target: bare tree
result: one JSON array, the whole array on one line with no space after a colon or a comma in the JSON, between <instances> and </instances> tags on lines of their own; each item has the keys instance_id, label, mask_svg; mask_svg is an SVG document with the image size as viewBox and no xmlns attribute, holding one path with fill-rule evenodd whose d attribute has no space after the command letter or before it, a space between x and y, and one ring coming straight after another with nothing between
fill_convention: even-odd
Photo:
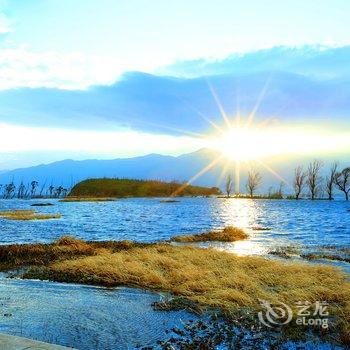
<instances>
[{"instance_id":1,"label":"bare tree","mask_svg":"<svg viewBox=\"0 0 350 350\"><path fill-rule=\"evenodd\" d=\"M225 189L227 196L227 198L230 197L231 194L233 189L233 182L231 174L228 174L226 180Z\"/></svg>"},{"instance_id":2,"label":"bare tree","mask_svg":"<svg viewBox=\"0 0 350 350\"><path fill-rule=\"evenodd\" d=\"M318 160L315 160L309 164L307 171L307 182L306 180L309 190L311 199L314 200L316 197L320 189L320 186L322 179L320 176L320 171L322 167L322 163Z\"/></svg>"},{"instance_id":3,"label":"bare tree","mask_svg":"<svg viewBox=\"0 0 350 350\"><path fill-rule=\"evenodd\" d=\"M26 188L23 182L21 182L18 188L17 197L18 198L20 199L25 197L25 192Z\"/></svg>"},{"instance_id":4,"label":"bare tree","mask_svg":"<svg viewBox=\"0 0 350 350\"><path fill-rule=\"evenodd\" d=\"M48 189L49 197L53 197L54 191L54 186L51 184Z\"/></svg>"},{"instance_id":5,"label":"bare tree","mask_svg":"<svg viewBox=\"0 0 350 350\"><path fill-rule=\"evenodd\" d=\"M39 197L42 197L44 190L46 186L46 179L41 187L39 194Z\"/></svg>"},{"instance_id":6,"label":"bare tree","mask_svg":"<svg viewBox=\"0 0 350 350\"><path fill-rule=\"evenodd\" d=\"M38 184L38 182L36 181L32 181L31 184L31 197L34 197L35 195Z\"/></svg>"},{"instance_id":7,"label":"bare tree","mask_svg":"<svg viewBox=\"0 0 350 350\"><path fill-rule=\"evenodd\" d=\"M298 166L295 170L294 175L294 181L293 185L295 194L295 199L297 200L299 199L304 187L305 187L306 174L303 170L303 168L302 166Z\"/></svg>"},{"instance_id":8,"label":"bare tree","mask_svg":"<svg viewBox=\"0 0 350 350\"><path fill-rule=\"evenodd\" d=\"M339 189L340 191L344 192L345 196L345 198L348 202L349 198L350 186L350 167L348 167L339 172L338 171L335 175L334 182Z\"/></svg>"},{"instance_id":9,"label":"bare tree","mask_svg":"<svg viewBox=\"0 0 350 350\"><path fill-rule=\"evenodd\" d=\"M256 189L257 189L260 184L261 186L262 178L260 174L260 173L253 169L248 172L248 177L247 184L246 186L250 196L252 198Z\"/></svg>"},{"instance_id":10,"label":"bare tree","mask_svg":"<svg viewBox=\"0 0 350 350\"><path fill-rule=\"evenodd\" d=\"M334 162L331 167L330 170L329 174L326 178L326 190L328 197L329 201L333 199L333 190L335 182L335 177L337 172L337 168L338 166L337 162Z\"/></svg>"},{"instance_id":11,"label":"bare tree","mask_svg":"<svg viewBox=\"0 0 350 350\"><path fill-rule=\"evenodd\" d=\"M13 198L15 191L16 187L12 181L11 183L10 183L6 185L5 186L5 191L4 198L9 199Z\"/></svg>"},{"instance_id":12,"label":"bare tree","mask_svg":"<svg viewBox=\"0 0 350 350\"><path fill-rule=\"evenodd\" d=\"M279 198L283 198L283 193L284 185L285 185L283 181L281 181L279 185L279 187L277 193L277 197Z\"/></svg>"},{"instance_id":13,"label":"bare tree","mask_svg":"<svg viewBox=\"0 0 350 350\"><path fill-rule=\"evenodd\" d=\"M60 198L64 189L62 186L57 187L55 190L55 194L53 195L57 198Z\"/></svg>"},{"instance_id":14,"label":"bare tree","mask_svg":"<svg viewBox=\"0 0 350 350\"><path fill-rule=\"evenodd\" d=\"M63 198L67 196L68 192L68 189L64 188L62 190L62 196Z\"/></svg>"}]
</instances>

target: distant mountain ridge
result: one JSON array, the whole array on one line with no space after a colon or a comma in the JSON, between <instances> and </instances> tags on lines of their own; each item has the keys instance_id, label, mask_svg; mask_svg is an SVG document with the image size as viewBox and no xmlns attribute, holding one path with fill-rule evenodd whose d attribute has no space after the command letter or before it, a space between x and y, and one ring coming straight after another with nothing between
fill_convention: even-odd
<instances>
[{"instance_id":1,"label":"distant mountain ridge","mask_svg":"<svg viewBox=\"0 0 350 350\"><path fill-rule=\"evenodd\" d=\"M85 160L81 161L67 160L25 168L17 169L0 174L0 183L3 184L13 181L17 184L21 182L28 183L34 180L41 184L45 183L49 186L52 183L58 186L70 187L74 184L82 180L89 178L99 178L103 177L118 178L149 179L168 181L186 181L208 164L212 160L215 155L212 151L203 149L196 152L175 157L156 154L152 154L144 156L131 158L122 158L111 160ZM206 175L196 183L206 185L214 182L217 175L211 174L210 176Z\"/></svg>"},{"instance_id":2,"label":"distant mountain ridge","mask_svg":"<svg viewBox=\"0 0 350 350\"><path fill-rule=\"evenodd\" d=\"M110 160L85 160L81 161L65 160L31 167L12 170L0 174L0 186L13 181L16 185L21 183L28 184L34 180L39 182L39 188L45 184L46 188L52 185L70 188L75 184L83 180L93 178L123 178L145 180L153 180L186 182L190 180L194 185L210 187L219 187L224 190L226 176L230 173L234 178L234 161L227 166L228 159L222 158L216 161L221 156L218 152L207 149L202 149L194 152L177 156L169 156L157 154L151 154L144 156L129 158L122 158ZM291 183L295 167L301 164L305 166L314 158L301 158L297 156L288 160L278 160L266 163L281 176L277 177L264 167L254 163L254 167L262 173L263 183L260 190L266 193L270 186L278 187L282 177ZM320 158L325 162L322 171L322 175L327 175L330 165L334 160L340 160L340 167L349 166L349 160L347 155L339 159L334 159L332 155L329 159ZM241 164L241 191L245 192L246 175L252 165L248 162ZM214 161L215 164L204 172L201 171ZM292 186L285 189L292 193Z\"/></svg>"}]
</instances>

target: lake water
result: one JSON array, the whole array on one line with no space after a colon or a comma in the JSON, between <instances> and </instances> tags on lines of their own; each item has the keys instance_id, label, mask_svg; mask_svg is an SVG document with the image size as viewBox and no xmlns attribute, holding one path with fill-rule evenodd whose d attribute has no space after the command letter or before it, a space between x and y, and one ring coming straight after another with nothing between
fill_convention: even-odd
<instances>
[{"instance_id":1,"label":"lake water","mask_svg":"<svg viewBox=\"0 0 350 350\"><path fill-rule=\"evenodd\" d=\"M258 200L203 198L180 198L178 203L161 203L159 199L123 199L110 202L88 202L62 203L55 200L0 200L0 211L12 209L35 209L42 213L61 213L62 219L38 221L12 221L0 218L0 244L19 243L49 242L67 234L89 240L118 240L125 239L146 242L166 240L178 234L197 233L232 225L246 229L250 236L250 240L233 243L211 243L210 245L240 254L253 254L266 255L268 251L276 247L294 245L300 246L303 250L318 251L320 246L350 247L350 204L343 201L324 201ZM138 344L146 345L165 338L165 330L192 317L184 312L163 313L152 310L151 303L161 297L157 294L124 288L109 289L35 281L24 281L0 278L1 315L12 314L1 319L0 331L68 345L73 345L81 349L132 349ZM54 206L42 207L31 207L31 203L52 202ZM337 264L350 274L349 263L322 262ZM269 228L263 232L257 228Z\"/></svg>"},{"instance_id":2,"label":"lake water","mask_svg":"<svg viewBox=\"0 0 350 350\"><path fill-rule=\"evenodd\" d=\"M0 200L0 211L11 209L35 209L39 212L46 213L61 213L63 218L55 220L33 221L11 221L0 218L0 244L17 243L49 242L63 235L69 234L89 240L115 240L126 239L147 242L163 240L178 234L203 232L210 229L233 225L247 229L251 234L253 240L258 242L265 240L284 243L289 242L310 245L350 245L350 204L343 201L328 201L256 200L208 198L182 198L176 203L161 203L159 199L123 199L110 202L80 202L66 203L50 200L55 205L48 207L30 207L32 203L47 202L40 200ZM253 231L254 227L266 227L271 231Z\"/></svg>"},{"instance_id":3,"label":"lake water","mask_svg":"<svg viewBox=\"0 0 350 350\"><path fill-rule=\"evenodd\" d=\"M183 322L196 319L194 316L182 311L174 312L153 311L152 303L161 299L159 294L128 288L115 288L111 289L69 284L38 281L28 281L0 278L0 332L21 336L85 350L109 350L132 349L138 346L155 345L156 341L168 338L166 331Z\"/></svg>"}]
</instances>

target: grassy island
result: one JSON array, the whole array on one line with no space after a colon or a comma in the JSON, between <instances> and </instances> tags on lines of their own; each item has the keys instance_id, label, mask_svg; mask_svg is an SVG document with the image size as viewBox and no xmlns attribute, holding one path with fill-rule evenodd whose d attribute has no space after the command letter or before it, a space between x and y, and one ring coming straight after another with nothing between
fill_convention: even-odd
<instances>
[{"instance_id":1,"label":"grassy island","mask_svg":"<svg viewBox=\"0 0 350 350\"><path fill-rule=\"evenodd\" d=\"M187 242L202 242L213 241L228 242L232 242L249 238L245 231L240 228L229 226L221 230L217 231L212 231L198 234L188 235L183 235L172 237L172 241L184 243Z\"/></svg>"},{"instance_id":2,"label":"grassy island","mask_svg":"<svg viewBox=\"0 0 350 350\"><path fill-rule=\"evenodd\" d=\"M91 179L85 180L75 185L72 189L67 198L68 201L71 198L111 198L134 197L170 197L174 195L179 196L201 196L218 195L221 191L215 187L210 188L206 187L187 185L176 182L167 183L162 181L152 180L117 179L105 178L101 178L99 179Z\"/></svg>"},{"instance_id":3,"label":"grassy island","mask_svg":"<svg viewBox=\"0 0 350 350\"><path fill-rule=\"evenodd\" d=\"M44 214L38 213L34 210L10 210L8 211L4 211L0 212L0 217L9 220L20 220L24 221L31 220L42 220L57 219L61 218L61 215L57 213L58 214Z\"/></svg>"}]
</instances>

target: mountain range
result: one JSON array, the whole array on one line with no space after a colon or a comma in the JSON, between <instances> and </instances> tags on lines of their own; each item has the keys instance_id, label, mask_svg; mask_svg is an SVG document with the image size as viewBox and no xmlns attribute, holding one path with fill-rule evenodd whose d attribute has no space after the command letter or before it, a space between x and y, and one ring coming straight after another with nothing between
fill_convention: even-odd
<instances>
[{"instance_id":1,"label":"mountain range","mask_svg":"<svg viewBox=\"0 0 350 350\"><path fill-rule=\"evenodd\" d=\"M186 181L208 164L213 161L216 154L208 150L204 149L193 153L185 154L177 157L154 154L139 157L127 158L122 158L110 160L85 160L81 161L69 160L64 160L51 163L31 167L12 170L0 174L0 183L4 184L13 181L17 184L21 182L28 183L34 180L42 184L45 183L49 186L51 183L57 186L61 185L65 187L69 187L81 180L89 178L110 177L142 179L157 179L167 181ZM219 166L217 168L203 176L197 183L204 184L216 183L219 173Z\"/></svg>"},{"instance_id":2,"label":"mountain range","mask_svg":"<svg viewBox=\"0 0 350 350\"><path fill-rule=\"evenodd\" d=\"M13 182L17 185L22 182L28 184L34 180L39 182L40 187L44 185L48 187L51 185L69 188L80 181L89 178L99 178L103 177L116 178L149 179L184 182L192 179L191 183L195 185L224 188L227 175L231 174L234 178L234 162L228 162L227 157L215 162L221 155L217 152L207 149L202 149L195 152L181 155L176 157L154 154L138 157L107 160L86 160L80 161L66 160L25 168L17 169L0 173L0 184ZM261 173L263 181L260 191L265 193L272 186L277 189L282 178L291 185L295 167L301 163L305 167L312 158L305 158L296 157L288 160L282 159L277 159L264 163L268 166L253 164L253 167ZM252 165L251 163L242 163L240 172L241 178L240 190L244 193L247 174ZM327 173L328 167L335 159L324 159L323 176ZM343 160L339 166L349 166L348 159ZM201 171L213 162L216 163L205 172ZM268 168L272 168L279 176L274 175ZM292 192L291 186L285 190Z\"/></svg>"}]
</instances>

